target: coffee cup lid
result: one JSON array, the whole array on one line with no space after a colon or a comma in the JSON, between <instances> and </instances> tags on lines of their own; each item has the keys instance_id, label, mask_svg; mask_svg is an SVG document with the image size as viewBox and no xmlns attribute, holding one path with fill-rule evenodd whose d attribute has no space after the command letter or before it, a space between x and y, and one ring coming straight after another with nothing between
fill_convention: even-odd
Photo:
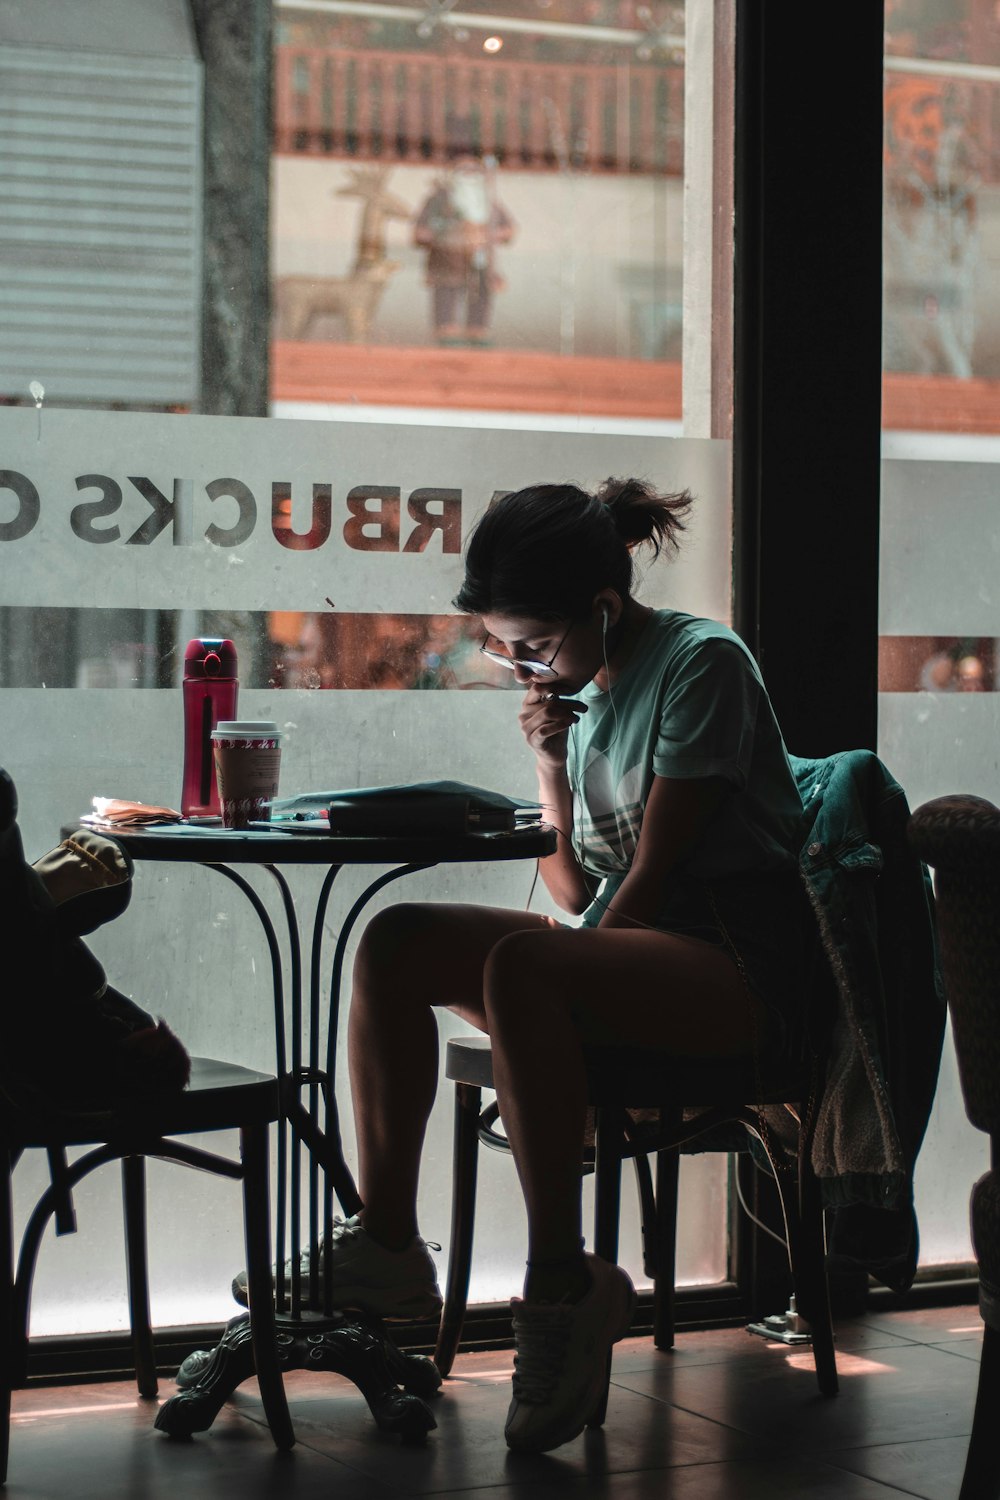
<instances>
[{"instance_id":1,"label":"coffee cup lid","mask_svg":"<svg viewBox=\"0 0 1000 1500\"><path fill-rule=\"evenodd\" d=\"M273 721L219 721L212 732L212 738L277 738L283 733Z\"/></svg>"}]
</instances>

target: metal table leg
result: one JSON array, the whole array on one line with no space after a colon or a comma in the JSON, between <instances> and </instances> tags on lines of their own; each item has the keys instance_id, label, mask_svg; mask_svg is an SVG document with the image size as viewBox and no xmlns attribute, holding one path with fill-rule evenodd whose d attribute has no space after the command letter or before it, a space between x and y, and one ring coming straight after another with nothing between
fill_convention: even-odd
<instances>
[{"instance_id":1,"label":"metal table leg","mask_svg":"<svg viewBox=\"0 0 1000 1500\"><path fill-rule=\"evenodd\" d=\"M271 957L277 1066L283 1090L283 1117L279 1122L275 1284L279 1353L282 1369L330 1369L352 1380L364 1395L378 1427L410 1441L420 1440L437 1425L423 1398L436 1394L442 1379L430 1358L405 1355L392 1343L381 1320L359 1312L334 1310L330 1280L323 1286L321 1313L317 1254L312 1252L304 1307L301 1271L302 1150L305 1146L310 1247L318 1246L321 1198L323 1235L332 1233L334 1192L346 1214L356 1213L362 1204L343 1152L335 1083L341 988L347 944L359 916L372 897L392 881L431 866L415 863L387 872L370 883L350 909L338 933L332 970L325 1068L320 1068L323 930L331 888L341 866L328 868L313 915L306 1061L303 1052L302 951L298 916L288 882L274 865L265 865L278 887L285 916L289 951L290 1058L285 1039L286 1009L284 973L277 935L267 907L251 885L227 865L211 864L243 891L260 920ZM233 1318L216 1348L191 1354L178 1371L178 1393L161 1407L155 1426L174 1437L207 1430L232 1392L255 1372L247 1313ZM291 1272L286 1296L285 1275L286 1217L290 1243ZM308 1107L300 1099L303 1088L309 1091ZM320 1094L326 1109L320 1125Z\"/></svg>"}]
</instances>

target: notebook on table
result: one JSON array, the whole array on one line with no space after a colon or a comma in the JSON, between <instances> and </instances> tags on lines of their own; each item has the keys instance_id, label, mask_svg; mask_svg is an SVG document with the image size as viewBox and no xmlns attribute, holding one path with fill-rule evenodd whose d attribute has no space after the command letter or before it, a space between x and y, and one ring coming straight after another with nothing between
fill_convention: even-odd
<instances>
[{"instance_id":1,"label":"notebook on table","mask_svg":"<svg viewBox=\"0 0 1000 1500\"><path fill-rule=\"evenodd\" d=\"M345 836L388 836L410 833L439 833L458 834L508 832L541 822L542 809L538 803L461 782L444 780L301 794L297 796L277 799L271 804L272 826L293 829L327 814L330 834Z\"/></svg>"}]
</instances>

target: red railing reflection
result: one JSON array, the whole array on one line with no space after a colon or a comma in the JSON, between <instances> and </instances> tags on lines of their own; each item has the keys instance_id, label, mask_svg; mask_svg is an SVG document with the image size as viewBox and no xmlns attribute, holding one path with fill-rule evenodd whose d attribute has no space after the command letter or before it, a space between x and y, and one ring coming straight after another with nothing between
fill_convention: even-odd
<instances>
[{"instance_id":1,"label":"red railing reflection","mask_svg":"<svg viewBox=\"0 0 1000 1500\"><path fill-rule=\"evenodd\" d=\"M359 51L286 45L277 49L275 67L275 149L282 153L343 156L386 162L440 163L446 159L455 121L461 121L470 145L510 169L663 174L680 177L683 163L683 69L679 66L597 65L461 60L403 53Z\"/></svg>"},{"instance_id":2,"label":"red railing reflection","mask_svg":"<svg viewBox=\"0 0 1000 1500\"><path fill-rule=\"evenodd\" d=\"M424 54L284 44L275 49L274 148L283 154L332 155L387 162L440 163L446 158L453 121L461 120L474 147L512 169L683 175L684 68L680 63L640 65L630 58L616 65L447 58ZM891 173L899 147L900 109L914 120L911 145L927 154L929 117L940 109L962 132L977 178L988 183L1000 180L1000 91L992 80L924 76L916 70L886 75L887 167Z\"/></svg>"}]
</instances>

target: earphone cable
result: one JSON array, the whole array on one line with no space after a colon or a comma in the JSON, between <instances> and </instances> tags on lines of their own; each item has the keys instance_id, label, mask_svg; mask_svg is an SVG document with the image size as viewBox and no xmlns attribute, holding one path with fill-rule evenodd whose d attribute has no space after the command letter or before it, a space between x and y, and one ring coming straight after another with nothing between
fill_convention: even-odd
<instances>
[{"instance_id":1,"label":"earphone cable","mask_svg":"<svg viewBox=\"0 0 1000 1500\"><path fill-rule=\"evenodd\" d=\"M606 902L595 893L592 897L592 903L598 905L604 911L610 912L621 917L626 922L649 931L660 932L662 929L618 911L610 902ZM535 874L530 891L526 911L530 906L530 902L533 896L541 863L536 860ZM554 831L562 836L572 848L572 839L565 831L549 821L545 820ZM541 804L542 811L545 812L545 804Z\"/></svg>"},{"instance_id":2,"label":"earphone cable","mask_svg":"<svg viewBox=\"0 0 1000 1500\"><path fill-rule=\"evenodd\" d=\"M616 742L619 734L619 718L617 708L614 701L606 643L607 637L607 614L605 611L604 622L604 629L602 633L602 651L605 669L608 677L608 695L613 716L614 726L613 734L605 752L609 751Z\"/></svg>"}]
</instances>

